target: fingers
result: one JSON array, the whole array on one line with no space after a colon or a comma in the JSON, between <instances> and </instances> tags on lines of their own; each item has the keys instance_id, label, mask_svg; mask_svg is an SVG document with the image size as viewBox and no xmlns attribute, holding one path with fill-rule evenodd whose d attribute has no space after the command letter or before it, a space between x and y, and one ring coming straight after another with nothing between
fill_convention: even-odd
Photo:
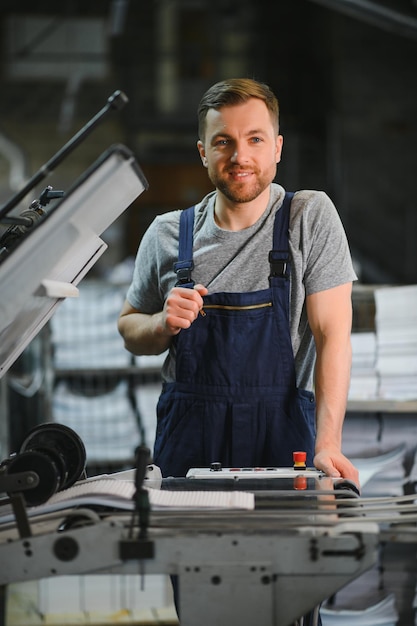
<instances>
[{"instance_id":1,"label":"fingers","mask_svg":"<svg viewBox=\"0 0 417 626\"><path fill-rule=\"evenodd\" d=\"M341 476L353 482L359 486L360 482L359 477L359 473L356 467L343 455L338 459L337 469L339 470Z\"/></svg>"},{"instance_id":2,"label":"fingers","mask_svg":"<svg viewBox=\"0 0 417 626\"><path fill-rule=\"evenodd\" d=\"M200 284L198 284L194 286L194 290L198 291L198 293L202 296L207 295L208 293L208 289L204 286Z\"/></svg>"},{"instance_id":3,"label":"fingers","mask_svg":"<svg viewBox=\"0 0 417 626\"><path fill-rule=\"evenodd\" d=\"M339 452L323 450L317 454L314 459L314 465L328 476L333 477L342 477L352 481L359 486L359 472L349 460L346 456Z\"/></svg>"},{"instance_id":4,"label":"fingers","mask_svg":"<svg viewBox=\"0 0 417 626\"><path fill-rule=\"evenodd\" d=\"M179 287L174 287L169 294L164 306L163 317L166 330L171 334L175 335L182 329L189 328L198 316L203 306L203 301L202 296L207 294L207 289L202 285L196 285L194 289Z\"/></svg>"}]
</instances>

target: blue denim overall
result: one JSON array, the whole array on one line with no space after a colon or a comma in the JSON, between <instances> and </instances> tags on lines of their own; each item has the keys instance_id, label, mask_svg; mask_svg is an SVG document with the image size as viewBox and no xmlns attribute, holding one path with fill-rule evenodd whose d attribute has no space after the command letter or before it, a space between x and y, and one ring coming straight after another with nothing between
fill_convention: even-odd
<instances>
[{"instance_id":1,"label":"blue denim overall","mask_svg":"<svg viewBox=\"0 0 417 626\"><path fill-rule=\"evenodd\" d=\"M191 326L177 335L176 382L164 384L157 408L157 428L153 460L161 469L163 476L184 476L190 467L207 467L213 462L221 462L224 467L293 466L292 452L304 449L307 453L307 465L312 466L315 434L315 402L312 392L297 389L289 323L290 260L288 241L289 214L292 194L287 193L282 206L276 213L272 246L269 258L271 269L268 289L244 293L220 292L204 296L204 313ZM173 264L180 284L191 288L194 284L191 278L194 212L193 207L181 213L178 263Z\"/></svg>"},{"instance_id":2,"label":"blue denim overall","mask_svg":"<svg viewBox=\"0 0 417 626\"><path fill-rule=\"evenodd\" d=\"M241 293L225 292L209 294L203 298L205 316L200 315L189 329L181 331L176 337L176 383L164 383L157 409L157 428L153 462L160 467L163 476L182 477L190 467L207 467L213 462L221 462L224 467L293 466L292 451L301 450L307 451L307 466L313 466L315 431L315 401L312 392L297 389L289 322L290 262L288 239L289 216L292 194L287 193L283 203L275 218L272 249L269 253L270 268L269 288L254 292ZM194 206L181 213L178 263L173 264L178 278L177 285L191 288L195 285L191 278L194 214ZM176 607L179 615L179 591L177 577L172 577ZM311 613L304 617L304 626L322 623Z\"/></svg>"}]
</instances>

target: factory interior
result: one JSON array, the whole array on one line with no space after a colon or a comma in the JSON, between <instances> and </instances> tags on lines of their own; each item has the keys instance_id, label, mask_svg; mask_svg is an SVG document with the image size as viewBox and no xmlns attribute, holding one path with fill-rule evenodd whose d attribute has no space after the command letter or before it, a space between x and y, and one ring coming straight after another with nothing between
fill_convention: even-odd
<instances>
[{"instance_id":1,"label":"factory interior","mask_svg":"<svg viewBox=\"0 0 417 626\"><path fill-rule=\"evenodd\" d=\"M316 189L326 192L335 204L347 235L357 278L353 286L352 367L342 449L349 458L359 460L370 472L359 497L396 498L417 494L417 204L413 183L417 170L417 0L173 0L36 0L1 0L0 13L0 238L7 228L1 210L39 173L43 173L36 185L17 202L11 214L18 216L49 187L64 196L107 151L132 155L138 165L142 187L100 235L107 247L78 284L78 297L62 297L52 316L36 330L0 377L0 476L3 461L19 452L27 434L43 424L61 424L75 431L85 446L87 476L125 472L134 467L137 446L153 447L156 425L156 406L161 389L161 368L166 355L134 357L125 349L116 325L132 275L137 248L146 229L158 214L191 206L214 189L197 151L197 106L202 95L214 82L233 77L251 77L268 84L279 98L283 152L276 179L286 190ZM168 571L143 575L141 559L133 571L74 573L67 575L24 577L0 586L0 626L58 626L119 624L175 626L178 622ZM321 617L323 626L417 626L417 539L390 541L386 532L379 541L376 557L369 567L332 593L322 592ZM119 91L126 99L121 108L110 109L53 168L44 167L96 117ZM258 618L243 623L232 610L226 620L210 621L215 626L302 626L302 619L290 623ZM8 340L1 316L13 303L0 289L0 342ZM10 564L2 561L2 492L0 483L0 570L6 571ZM122 194L123 179L114 178L112 194ZM199 596L198 585L184 574ZM308 593L302 581L298 594ZM202 618L192 626L209 623Z\"/></svg>"}]
</instances>

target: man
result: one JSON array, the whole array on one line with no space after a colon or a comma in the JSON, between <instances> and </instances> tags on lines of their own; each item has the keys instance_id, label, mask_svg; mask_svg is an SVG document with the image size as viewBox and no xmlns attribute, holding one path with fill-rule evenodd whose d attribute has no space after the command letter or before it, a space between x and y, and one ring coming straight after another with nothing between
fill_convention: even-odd
<instances>
[{"instance_id":1,"label":"man","mask_svg":"<svg viewBox=\"0 0 417 626\"><path fill-rule=\"evenodd\" d=\"M323 192L299 191L292 198L274 181L284 139L279 133L277 98L266 85L249 79L229 79L216 84L203 96L199 108L199 154L215 189L190 211L173 211L157 217L144 236L138 251L133 279L119 319L119 329L128 350L135 354L157 354L170 350L162 371L164 383L158 406L154 462L161 467L163 475L183 476L190 467L204 467L217 460L225 466L291 466L293 450L306 450L308 463L334 477L342 476L358 484L358 472L341 451L342 430L350 377L351 288L355 276L343 227L331 201Z\"/></svg>"}]
</instances>

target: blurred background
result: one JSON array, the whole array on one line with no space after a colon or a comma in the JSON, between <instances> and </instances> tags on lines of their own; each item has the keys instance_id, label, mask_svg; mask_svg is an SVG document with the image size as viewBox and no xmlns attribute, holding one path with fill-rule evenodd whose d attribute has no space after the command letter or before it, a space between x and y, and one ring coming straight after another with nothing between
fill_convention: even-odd
<instances>
[{"instance_id":1,"label":"blurred background","mask_svg":"<svg viewBox=\"0 0 417 626\"><path fill-rule=\"evenodd\" d=\"M355 457L398 450L393 467L369 485L369 493L397 494L415 489L417 478L416 448L417 382L417 213L415 184L417 161L417 0L206 0L0 0L0 206L6 202L102 108L114 90L122 90L130 101L122 111L109 115L16 210L24 211L48 184L64 192L110 145L122 143L132 150L150 186L102 236L109 248L80 285L80 298L66 300L49 323L0 381L0 459L17 450L27 430L50 420L73 427L86 444L89 474L132 467L134 449L141 441L152 447L155 427L155 407L160 388L159 372L164 356L132 358L124 349L115 325L131 275L133 259L143 233L157 213L190 206L212 189L197 152L197 105L204 91L214 82L230 77L252 77L268 83L279 98L284 149L276 180L289 190L308 188L325 190L335 203L346 230L359 280L354 286L353 371L345 433L345 452ZM390 588L396 591L400 625L414 623L415 557L410 566L401 555L391 568Z\"/></svg>"},{"instance_id":2,"label":"blurred background","mask_svg":"<svg viewBox=\"0 0 417 626\"><path fill-rule=\"evenodd\" d=\"M205 171L201 168L196 148L196 109L202 93L215 81L234 76L251 76L269 83L280 99L284 152L277 179L288 189L313 188L329 192L343 219L363 282L415 282L417 277L417 215L414 189L417 137L417 5L415 0L278 0L272 4L263 0L62 0L58 3L51 0L2 0L0 10L1 43L0 60L0 201L4 201L98 111L115 88L123 90L129 98L128 106L101 126L52 176L49 184L63 189L111 142L123 142L134 151L151 186L117 226L118 233L105 257L108 265L134 254L143 230L157 212L190 205L210 188Z\"/></svg>"}]
</instances>

